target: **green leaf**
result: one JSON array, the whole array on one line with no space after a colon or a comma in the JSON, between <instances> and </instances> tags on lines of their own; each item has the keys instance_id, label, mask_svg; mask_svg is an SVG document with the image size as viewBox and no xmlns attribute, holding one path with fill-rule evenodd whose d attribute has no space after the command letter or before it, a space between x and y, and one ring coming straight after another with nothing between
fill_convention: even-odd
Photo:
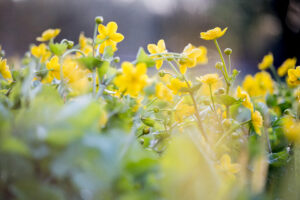
<instances>
[{"instance_id":1,"label":"green leaf","mask_svg":"<svg viewBox=\"0 0 300 200\"><path fill-rule=\"evenodd\" d=\"M280 167L286 165L288 161L289 157L289 151L286 149L277 153L270 153L268 156L268 163L272 166L276 167Z\"/></svg>"},{"instance_id":2,"label":"green leaf","mask_svg":"<svg viewBox=\"0 0 300 200\"><path fill-rule=\"evenodd\" d=\"M50 49L52 53L53 53L58 56L60 56L64 53L67 48L67 44L63 43L62 44L60 43L50 43L49 46Z\"/></svg>"},{"instance_id":3,"label":"green leaf","mask_svg":"<svg viewBox=\"0 0 300 200\"><path fill-rule=\"evenodd\" d=\"M98 68L98 75L100 79L101 81L106 73L107 73L110 66L110 63L107 61L103 61L102 63Z\"/></svg>"},{"instance_id":4,"label":"green leaf","mask_svg":"<svg viewBox=\"0 0 300 200\"><path fill-rule=\"evenodd\" d=\"M78 62L85 66L87 69L92 70L95 68L100 67L102 64L104 62L92 56L86 56L88 57L83 57L78 59Z\"/></svg>"},{"instance_id":5,"label":"green leaf","mask_svg":"<svg viewBox=\"0 0 300 200\"><path fill-rule=\"evenodd\" d=\"M273 107L277 105L277 99L276 95L268 94L267 94L266 98L266 102L268 106L269 107Z\"/></svg>"},{"instance_id":6,"label":"green leaf","mask_svg":"<svg viewBox=\"0 0 300 200\"><path fill-rule=\"evenodd\" d=\"M103 59L107 60L112 59L112 58L114 54L114 52L112 46L106 46L103 53Z\"/></svg>"},{"instance_id":7,"label":"green leaf","mask_svg":"<svg viewBox=\"0 0 300 200\"><path fill-rule=\"evenodd\" d=\"M149 56L149 55L145 53L144 49L141 47L140 47L138 52L136 60L138 65L138 63L144 63L148 66L146 67L153 67L155 65L155 61L150 57Z\"/></svg>"},{"instance_id":8,"label":"green leaf","mask_svg":"<svg viewBox=\"0 0 300 200\"><path fill-rule=\"evenodd\" d=\"M215 102L220 103L218 104L222 104L226 106L230 106L234 104L240 103L241 101L229 95L225 95L226 94L222 95L215 95L214 98Z\"/></svg>"},{"instance_id":9,"label":"green leaf","mask_svg":"<svg viewBox=\"0 0 300 200\"><path fill-rule=\"evenodd\" d=\"M10 137L3 139L1 146L1 151L6 152L19 154L24 156L28 156L30 154L30 150L29 149L26 145L25 143L24 143L20 140L16 138Z\"/></svg>"}]
</instances>

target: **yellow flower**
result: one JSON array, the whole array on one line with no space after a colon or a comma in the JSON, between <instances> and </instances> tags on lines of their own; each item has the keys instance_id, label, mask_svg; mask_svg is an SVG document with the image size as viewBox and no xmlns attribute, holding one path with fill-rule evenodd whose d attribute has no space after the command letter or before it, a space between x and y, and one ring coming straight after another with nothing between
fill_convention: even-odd
<instances>
[{"instance_id":1,"label":"yellow flower","mask_svg":"<svg viewBox=\"0 0 300 200\"><path fill-rule=\"evenodd\" d=\"M283 119L283 124L282 124L285 136L286 136L289 141L294 142L299 144L300 140L300 122L295 121L291 116L289 116L284 118Z\"/></svg>"},{"instance_id":2,"label":"yellow flower","mask_svg":"<svg viewBox=\"0 0 300 200\"><path fill-rule=\"evenodd\" d=\"M296 69L289 69L288 72L287 82L289 86L296 86L300 84L300 66L297 66Z\"/></svg>"},{"instance_id":3,"label":"yellow flower","mask_svg":"<svg viewBox=\"0 0 300 200\"><path fill-rule=\"evenodd\" d=\"M37 46L35 44L31 49L31 54L37 58L41 59L42 64L43 63L51 56L51 52L47 50L47 46L43 43L41 43L41 44Z\"/></svg>"},{"instance_id":4,"label":"yellow flower","mask_svg":"<svg viewBox=\"0 0 300 200\"><path fill-rule=\"evenodd\" d=\"M115 85L119 88L119 90L133 97L137 97L138 95L144 88L147 84L148 77L146 73L147 72L147 68L145 64L143 63L139 63L135 68L134 65L129 62L123 62L122 65L122 74L116 77L114 81Z\"/></svg>"},{"instance_id":5,"label":"yellow flower","mask_svg":"<svg viewBox=\"0 0 300 200\"><path fill-rule=\"evenodd\" d=\"M217 166L217 169L224 173L227 176L233 179L234 179L234 174L237 174L240 170L240 164L235 163L231 163L231 159L229 155L227 154L225 154L221 157L220 162Z\"/></svg>"},{"instance_id":6,"label":"yellow flower","mask_svg":"<svg viewBox=\"0 0 300 200\"><path fill-rule=\"evenodd\" d=\"M270 74L267 72L264 71L257 73L254 77L250 75L247 75L244 80L242 84L243 89L252 97L261 97L262 100L264 100L266 94L268 93L272 94L274 91L274 83L272 79Z\"/></svg>"},{"instance_id":7,"label":"yellow flower","mask_svg":"<svg viewBox=\"0 0 300 200\"><path fill-rule=\"evenodd\" d=\"M12 80L12 77L11 72L8 65L7 64L7 60L5 59L2 60L2 58L0 58L0 72L3 78L7 80L9 82L13 81Z\"/></svg>"},{"instance_id":8,"label":"yellow flower","mask_svg":"<svg viewBox=\"0 0 300 200\"><path fill-rule=\"evenodd\" d=\"M199 92L202 95L206 96L210 96L210 88L211 86L211 89L213 92L218 89L223 87L223 82L220 78L218 81L218 82L210 86L207 84L204 84L200 87Z\"/></svg>"},{"instance_id":9,"label":"yellow flower","mask_svg":"<svg viewBox=\"0 0 300 200\"><path fill-rule=\"evenodd\" d=\"M214 73L215 74L207 74L203 76L195 78L197 79L197 80L201 82L209 85L213 85L217 83L219 80L220 79L218 74Z\"/></svg>"},{"instance_id":10,"label":"yellow flower","mask_svg":"<svg viewBox=\"0 0 300 200\"><path fill-rule=\"evenodd\" d=\"M251 102L250 97L248 93L242 90L240 86L238 86L237 89L237 97L243 100L242 105L247 108L252 112L253 110L253 104Z\"/></svg>"},{"instance_id":11,"label":"yellow flower","mask_svg":"<svg viewBox=\"0 0 300 200\"><path fill-rule=\"evenodd\" d=\"M273 59L274 61L273 55L274 54L270 53L265 56L264 57L261 63L259 63L258 67L260 70L264 70L268 68L273 65Z\"/></svg>"},{"instance_id":12,"label":"yellow flower","mask_svg":"<svg viewBox=\"0 0 300 200\"><path fill-rule=\"evenodd\" d=\"M209 30L205 32L201 32L200 35L201 38L205 40L214 40L219 38L223 36L227 30L227 26L225 29L221 30L221 28L217 27L216 28Z\"/></svg>"},{"instance_id":13,"label":"yellow flower","mask_svg":"<svg viewBox=\"0 0 300 200\"><path fill-rule=\"evenodd\" d=\"M180 90L183 88L188 88L188 87L187 83L176 78L172 78L170 81L170 82L167 86L171 91L172 89L173 94L176 94L174 95L179 94L180 96L181 92Z\"/></svg>"},{"instance_id":14,"label":"yellow flower","mask_svg":"<svg viewBox=\"0 0 300 200\"><path fill-rule=\"evenodd\" d=\"M98 27L98 31L99 33L96 37L104 41L100 44L99 51L101 53L103 53L105 48L105 47L110 46L114 49L112 50L115 51L117 50L117 43L121 42L124 38L123 34L117 33L118 26L117 23L112 21L113 22L109 22L106 27L102 24L101 23Z\"/></svg>"},{"instance_id":15,"label":"yellow flower","mask_svg":"<svg viewBox=\"0 0 300 200\"><path fill-rule=\"evenodd\" d=\"M259 111L255 110L257 111L252 112L251 114L251 118L252 124L256 133L261 136L261 129L263 125L263 119Z\"/></svg>"},{"instance_id":16,"label":"yellow flower","mask_svg":"<svg viewBox=\"0 0 300 200\"><path fill-rule=\"evenodd\" d=\"M81 68L76 61L69 57L67 57L63 62L63 77L64 81L69 87L71 95L75 96L76 95L82 94L87 92L89 88L90 84L90 82L88 80L88 74L91 73L87 70Z\"/></svg>"},{"instance_id":17,"label":"yellow flower","mask_svg":"<svg viewBox=\"0 0 300 200\"><path fill-rule=\"evenodd\" d=\"M196 66L198 64L205 64L207 61L207 51L205 47L203 46L197 48L190 44L188 44L184 49L182 53L183 57L184 58L181 58L179 62L180 66L180 72L184 75L187 69L188 68L192 68Z\"/></svg>"},{"instance_id":18,"label":"yellow flower","mask_svg":"<svg viewBox=\"0 0 300 200\"><path fill-rule=\"evenodd\" d=\"M185 118L194 114L195 112L194 107L190 105L186 104L182 102L177 106L177 107L175 111L175 120L178 122L182 122L184 119Z\"/></svg>"},{"instance_id":19,"label":"yellow flower","mask_svg":"<svg viewBox=\"0 0 300 200\"><path fill-rule=\"evenodd\" d=\"M46 64L46 68L48 69L48 73L46 77L44 78L42 82L44 83L48 83L52 82L52 81L55 77L58 80L60 80L60 69L59 58L57 56L53 56Z\"/></svg>"},{"instance_id":20,"label":"yellow flower","mask_svg":"<svg viewBox=\"0 0 300 200\"><path fill-rule=\"evenodd\" d=\"M162 40L162 39L158 41L157 45L153 44L148 44L147 48L149 52L149 53L154 54L165 53L167 52L164 40ZM163 59L159 59L155 61L156 63L156 68L159 69L160 69L163 63ZM158 58L162 58L162 56L153 56L154 59Z\"/></svg>"},{"instance_id":21,"label":"yellow flower","mask_svg":"<svg viewBox=\"0 0 300 200\"><path fill-rule=\"evenodd\" d=\"M43 32L41 37L37 37L36 40L42 42L44 42L50 40L54 38L59 34L61 30L59 29L49 29Z\"/></svg>"},{"instance_id":22,"label":"yellow flower","mask_svg":"<svg viewBox=\"0 0 300 200\"><path fill-rule=\"evenodd\" d=\"M92 53L92 39L90 38L86 38L84 34L85 33L80 33L79 40L79 44L80 50L84 52L86 55L90 53L91 51ZM81 55L80 53L79 55Z\"/></svg>"},{"instance_id":23,"label":"yellow flower","mask_svg":"<svg viewBox=\"0 0 300 200\"><path fill-rule=\"evenodd\" d=\"M293 69L295 67L297 60L296 58L288 58L288 59L284 61L282 65L278 68L278 72L277 70L279 76L281 77L285 75L289 69Z\"/></svg>"},{"instance_id":24,"label":"yellow flower","mask_svg":"<svg viewBox=\"0 0 300 200\"><path fill-rule=\"evenodd\" d=\"M173 97L171 93L166 86L163 85L165 84L159 83L157 84L156 85L155 92L155 96L159 99L171 102L173 99Z\"/></svg>"}]
</instances>

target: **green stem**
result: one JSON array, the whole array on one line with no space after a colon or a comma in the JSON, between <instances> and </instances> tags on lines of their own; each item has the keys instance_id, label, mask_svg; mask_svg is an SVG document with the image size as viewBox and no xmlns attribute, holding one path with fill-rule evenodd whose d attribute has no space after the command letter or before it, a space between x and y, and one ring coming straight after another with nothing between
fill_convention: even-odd
<instances>
[{"instance_id":1,"label":"green stem","mask_svg":"<svg viewBox=\"0 0 300 200\"><path fill-rule=\"evenodd\" d=\"M272 73L279 85L280 87L281 85L281 81L277 73L276 72L275 68L272 64L270 67L270 69Z\"/></svg>"},{"instance_id":2,"label":"green stem","mask_svg":"<svg viewBox=\"0 0 300 200\"><path fill-rule=\"evenodd\" d=\"M228 56L228 71L230 75L231 73L231 59L229 54Z\"/></svg>"},{"instance_id":3,"label":"green stem","mask_svg":"<svg viewBox=\"0 0 300 200\"><path fill-rule=\"evenodd\" d=\"M78 49L71 49L67 51L62 55L63 60L68 54L70 54L74 52L78 52L82 54L84 56L86 56L84 52Z\"/></svg>"},{"instance_id":4,"label":"green stem","mask_svg":"<svg viewBox=\"0 0 300 200\"><path fill-rule=\"evenodd\" d=\"M93 57L95 57L95 42L97 34L97 27L98 27L97 23L95 23L94 30L93 38L92 47L93 51L92 49ZM93 96L97 95L96 94L96 69L97 68L93 69L93 75L92 73L93 83Z\"/></svg>"},{"instance_id":5,"label":"green stem","mask_svg":"<svg viewBox=\"0 0 300 200\"><path fill-rule=\"evenodd\" d=\"M227 86L226 93L227 94L229 93L229 89L230 85L229 80L228 82L229 77L226 65L222 52L218 43L216 39L214 41L215 44L221 59L223 65L224 75L225 81Z\"/></svg>"},{"instance_id":6,"label":"green stem","mask_svg":"<svg viewBox=\"0 0 300 200\"><path fill-rule=\"evenodd\" d=\"M191 90L189 93L192 99L195 111L195 115L198 122L199 123L197 123L200 130L203 135L204 138L207 142L208 140L208 139L204 131L204 130L201 120L199 113L199 110L195 99L194 94ZM191 89L191 86L187 80L185 76L185 75L180 74L176 68L172 63L173 62L168 61L169 64L179 77L182 77L186 83L189 89Z\"/></svg>"},{"instance_id":7,"label":"green stem","mask_svg":"<svg viewBox=\"0 0 300 200\"><path fill-rule=\"evenodd\" d=\"M242 126L249 123L251 120L250 120L243 122L235 126L230 129L224 134L223 134L221 138L216 142L215 147L218 147L224 139L225 138L230 134Z\"/></svg>"},{"instance_id":8,"label":"green stem","mask_svg":"<svg viewBox=\"0 0 300 200\"><path fill-rule=\"evenodd\" d=\"M216 112L216 110L213 96L212 91L211 84L208 84L209 86L210 95L213 107L213 111Z\"/></svg>"}]
</instances>

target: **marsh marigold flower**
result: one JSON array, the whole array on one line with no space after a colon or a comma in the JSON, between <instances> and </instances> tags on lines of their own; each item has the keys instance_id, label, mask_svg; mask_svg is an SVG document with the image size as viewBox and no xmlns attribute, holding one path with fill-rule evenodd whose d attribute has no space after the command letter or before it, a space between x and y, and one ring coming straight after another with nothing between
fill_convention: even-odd
<instances>
[{"instance_id":1,"label":"marsh marigold flower","mask_svg":"<svg viewBox=\"0 0 300 200\"><path fill-rule=\"evenodd\" d=\"M57 56L53 56L46 64L46 68L48 69L48 73L46 77L44 78L42 82L44 83L48 83L52 82L52 81L55 77L58 80L60 80L60 69L59 58Z\"/></svg>"},{"instance_id":2,"label":"marsh marigold flower","mask_svg":"<svg viewBox=\"0 0 300 200\"><path fill-rule=\"evenodd\" d=\"M294 142L299 144L300 140L300 122L298 122L290 116L283 118L282 124L285 136L286 136L289 141Z\"/></svg>"},{"instance_id":3,"label":"marsh marigold flower","mask_svg":"<svg viewBox=\"0 0 300 200\"><path fill-rule=\"evenodd\" d=\"M185 118L194 114L195 112L195 110L193 106L186 104L182 102L181 102L177 107L175 111L175 120L178 122L182 122L184 119Z\"/></svg>"},{"instance_id":4,"label":"marsh marigold flower","mask_svg":"<svg viewBox=\"0 0 300 200\"><path fill-rule=\"evenodd\" d=\"M287 71L290 69L296 68L295 67L297 60L296 58L289 58L287 59L283 62L283 64L278 68L278 72L277 70L279 76L281 77L285 75L286 75Z\"/></svg>"},{"instance_id":5,"label":"marsh marigold flower","mask_svg":"<svg viewBox=\"0 0 300 200\"><path fill-rule=\"evenodd\" d=\"M181 93L181 91L179 91L183 88L188 88L188 84L186 82L182 81L177 78L172 78L170 81L170 82L167 86L175 95L178 94L180 95Z\"/></svg>"},{"instance_id":6,"label":"marsh marigold flower","mask_svg":"<svg viewBox=\"0 0 300 200\"><path fill-rule=\"evenodd\" d=\"M179 60L180 68L180 72L184 75L187 69L188 68L192 68L196 66L198 64L203 64L207 63L207 51L205 47L203 46L201 46L197 48L190 44L188 44L184 49L182 53L183 56L184 57Z\"/></svg>"},{"instance_id":7,"label":"marsh marigold flower","mask_svg":"<svg viewBox=\"0 0 300 200\"><path fill-rule=\"evenodd\" d=\"M296 86L300 84L300 66L297 66L296 69L289 69L288 72L287 82L289 86Z\"/></svg>"},{"instance_id":8,"label":"marsh marigold flower","mask_svg":"<svg viewBox=\"0 0 300 200\"><path fill-rule=\"evenodd\" d=\"M230 177L228 178L234 179L235 176L234 175L238 173L240 170L240 165L236 163L232 163L231 160L230 156L227 154L225 154L221 157L220 162L217 166L217 169L224 173L224 175Z\"/></svg>"},{"instance_id":9,"label":"marsh marigold flower","mask_svg":"<svg viewBox=\"0 0 300 200\"><path fill-rule=\"evenodd\" d=\"M257 73L256 73L254 77L250 75L247 75L244 80L242 84L243 89L252 97L262 97L263 100L265 96L268 93L272 94L274 91L274 83L271 76L268 72L264 71L261 72Z\"/></svg>"},{"instance_id":10,"label":"marsh marigold flower","mask_svg":"<svg viewBox=\"0 0 300 200\"><path fill-rule=\"evenodd\" d=\"M147 72L147 68L146 64L142 63L137 64L135 68L132 63L128 62L123 62L122 65L122 74L116 77L114 81L115 85L119 88L120 91L133 97L137 97L138 95L144 88L147 84L148 77L146 73Z\"/></svg>"},{"instance_id":11,"label":"marsh marigold flower","mask_svg":"<svg viewBox=\"0 0 300 200\"><path fill-rule=\"evenodd\" d=\"M252 112L253 112L253 105L250 99L250 97L248 93L242 90L242 89L239 85L237 88L237 97L241 99L242 99L243 102L242 103L243 106L247 108Z\"/></svg>"},{"instance_id":12,"label":"marsh marigold flower","mask_svg":"<svg viewBox=\"0 0 300 200\"><path fill-rule=\"evenodd\" d=\"M262 61L258 64L258 68L261 70L264 70L272 66L273 64L273 59L274 61L273 55L274 54L270 53L264 56Z\"/></svg>"},{"instance_id":13,"label":"marsh marigold flower","mask_svg":"<svg viewBox=\"0 0 300 200\"><path fill-rule=\"evenodd\" d=\"M36 38L37 41L43 42L48 41L54 38L59 34L61 30L59 29L49 29L45 31L44 31L41 36Z\"/></svg>"},{"instance_id":14,"label":"marsh marigold flower","mask_svg":"<svg viewBox=\"0 0 300 200\"><path fill-rule=\"evenodd\" d=\"M47 48L46 44L42 43L41 44L37 46L35 44L31 49L31 54L35 57L39 59L41 59L42 64L43 63L51 56L51 52L47 50Z\"/></svg>"},{"instance_id":15,"label":"marsh marigold flower","mask_svg":"<svg viewBox=\"0 0 300 200\"><path fill-rule=\"evenodd\" d=\"M148 44L147 48L149 52L149 53L154 54L166 53L167 52L164 40L162 40L162 39L158 41L157 45L153 44ZM163 56L157 55L152 57L155 59L158 59L154 62L156 62L156 68L159 69L160 69L163 63L163 59L159 59L159 58L163 58Z\"/></svg>"},{"instance_id":16,"label":"marsh marigold flower","mask_svg":"<svg viewBox=\"0 0 300 200\"><path fill-rule=\"evenodd\" d=\"M259 111L255 110L257 111L252 112L251 115L251 119L253 127L256 133L261 136L261 129L263 125L263 119Z\"/></svg>"},{"instance_id":17,"label":"marsh marigold flower","mask_svg":"<svg viewBox=\"0 0 300 200\"><path fill-rule=\"evenodd\" d=\"M115 51L117 50L117 43L121 42L124 38L124 37L121 33L117 33L118 26L117 23L112 21L113 22L109 22L106 27L102 24L99 24L98 29L99 35L96 37L104 41L100 44L99 51L101 53L103 53L106 46L111 46L114 52Z\"/></svg>"},{"instance_id":18,"label":"marsh marigold flower","mask_svg":"<svg viewBox=\"0 0 300 200\"><path fill-rule=\"evenodd\" d=\"M201 38L205 40L213 40L217 39L221 37L226 33L227 29L227 26L225 29L221 30L221 28L217 27L216 28L209 30L205 32L201 32L200 35Z\"/></svg>"},{"instance_id":19,"label":"marsh marigold flower","mask_svg":"<svg viewBox=\"0 0 300 200\"><path fill-rule=\"evenodd\" d=\"M155 96L159 99L167 101L169 101L169 102L173 100L173 98L172 94L168 88L162 83L158 83L157 85L156 83L155 92Z\"/></svg>"},{"instance_id":20,"label":"marsh marigold flower","mask_svg":"<svg viewBox=\"0 0 300 200\"><path fill-rule=\"evenodd\" d=\"M93 48L92 50L92 39L90 38L85 37L84 33L80 33L79 40L79 44L80 50L86 54L86 55L92 52Z\"/></svg>"},{"instance_id":21,"label":"marsh marigold flower","mask_svg":"<svg viewBox=\"0 0 300 200\"><path fill-rule=\"evenodd\" d=\"M12 80L12 77L11 72L8 65L7 64L7 60L5 59L0 58L0 72L3 78L7 80L9 82L13 81Z\"/></svg>"},{"instance_id":22,"label":"marsh marigold flower","mask_svg":"<svg viewBox=\"0 0 300 200\"><path fill-rule=\"evenodd\" d=\"M219 80L220 79L218 74L214 73L215 74L207 74L196 79L199 81L206 84L211 85L216 84Z\"/></svg>"}]
</instances>

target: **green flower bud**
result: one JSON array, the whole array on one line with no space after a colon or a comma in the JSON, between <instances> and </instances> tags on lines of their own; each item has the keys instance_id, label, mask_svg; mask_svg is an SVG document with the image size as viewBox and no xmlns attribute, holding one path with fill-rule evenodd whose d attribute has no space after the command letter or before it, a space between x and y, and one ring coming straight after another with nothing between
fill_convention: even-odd
<instances>
[{"instance_id":1,"label":"green flower bud","mask_svg":"<svg viewBox=\"0 0 300 200\"><path fill-rule=\"evenodd\" d=\"M293 115L291 110L290 109L286 109L285 111L284 109L284 115Z\"/></svg>"},{"instance_id":2,"label":"green flower bud","mask_svg":"<svg viewBox=\"0 0 300 200\"><path fill-rule=\"evenodd\" d=\"M154 107L153 110L156 114L157 113L161 110L157 107Z\"/></svg>"},{"instance_id":3,"label":"green flower bud","mask_svg":"<svg viewBox=\"0 0 300 200\"><path fill-rule=\"evenodd\" d=\"M4 50L0 50L0 57L4 57L5 55L5 51Z\"/></svg>"},{"instance_id":4,"label":"green flower bud","mask_svg":"<svg viewBox=\"0 0 300 200\"><path fill-rule=\"evenodd\" d=\"M222 62L217 62L215 66L215 67L220 70L224 67L223 66Z\"/></svg>"},{"instance_id":5,"label":"green flower bud","mask_svg":"<svg viewBox=\"0 0 300 200\"><path fill-rule=\"evenodd\" d=\"M116 63L119 63L120 61L120 57L115 57L113 61Z\"/></svg>"},{"instance_id":6,"label":"green flower bud","mask_svg":"<svg viewBox=\"0 0 300 200\"><path fill-rule=\"evenodd\" d=\"M145 125L152 127L155 125L155 120L154 120L150 118L146 118L142 117L141 120Z\"/></svg>"},{"instance_id":7,"label":"green flower bud","mask_svg":"<svg viewBox=\"0 0 300 200\"><path fill-rule=\"evenodd\" d=\"M230 48L226 48L224 51L225 54L227 55L231 55L232 51L232 49Z\"/></svg>"},{"instance_id":8,"label":"green flower bud","mask_svg":"<svg viewBox=\"0 0 300 200\"><path fill-rule=\"evenodd\" d=\"M95 19L95 23L98 24L102 24L104 20L102 16L97 16Z\"/></svg>"},{"instance_id":9,"label":"green flower bud","mask_svg":"<svg viewBox=\"0 0 300 200\"><path fill-rule=\"evenodd\" d=\"M158 73L160 77L164 77L166 73L164 72L166 71L161 70L163 71L159 71L159 73Z\"/></svg>"},{"instance_id":10,"label":"green flower bud","mask_svg":"<svg viewBox=\"0 0 300 200\"><path fill-rule=\"evenodd\" d=\"M225 93L225 89L223 88L218 88L220 89L216 90L214 94L217 95L221 95Z\"/></svg>"},{"instance_id":11,"label":"green flower bud","mask_svg":"<svg viewBox=\"0 0 300 200\"><path fill-rule=\"evenodd\" d=\"M143 130L143 135L146 135L150 133L150 127L145 127Z\"/></svg>"}]
</instances>

